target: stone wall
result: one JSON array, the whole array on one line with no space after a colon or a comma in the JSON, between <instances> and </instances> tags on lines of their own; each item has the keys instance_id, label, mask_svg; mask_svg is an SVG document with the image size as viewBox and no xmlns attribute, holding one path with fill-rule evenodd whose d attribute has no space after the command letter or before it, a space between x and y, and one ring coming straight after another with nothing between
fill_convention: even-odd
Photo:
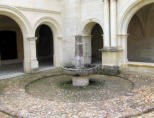
<instances>
[{"instance_id":1,"label":"stone wall","mask_svg":"<svg viewBox=\"0 0 154 118\"><path fill-rule=\"evenodd\" d=\"M60 11L61 7L61 0L1 0L0 3L1 4L5 4L11 6L21 7L26 8L39 9L39 10L43 9L47 10Z\"/></svg>"}]
</instances>

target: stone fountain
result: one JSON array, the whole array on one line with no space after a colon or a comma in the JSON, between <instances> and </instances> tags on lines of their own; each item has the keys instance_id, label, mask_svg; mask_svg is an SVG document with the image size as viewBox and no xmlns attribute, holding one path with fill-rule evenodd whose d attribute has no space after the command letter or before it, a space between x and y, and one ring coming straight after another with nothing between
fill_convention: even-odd
<instances>
[{"instance_id":1,"label":"stone fountain","mask_svg":"<svg viewBox=\"0 0 154 118\"><path fill-rule=\"evenodd\" d=\"M74 65L64 65L66 66L62 67L62 71L65 75L66 74L73 76L72 82L73 86L84 87L84 86L88 86L89 84L89 75L93 74L97 72L101 69L101 65L85 64L84 60L83 51L83 45L82 36L78 35L76 36L75 37L75 52Z\"/></svg>"}]
</instances>

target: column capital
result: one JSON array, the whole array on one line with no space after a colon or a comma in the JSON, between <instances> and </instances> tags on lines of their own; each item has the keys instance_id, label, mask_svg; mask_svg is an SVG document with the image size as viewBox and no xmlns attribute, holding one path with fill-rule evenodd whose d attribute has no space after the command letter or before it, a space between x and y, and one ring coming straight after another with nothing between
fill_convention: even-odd
<instances>
[{"instance_id":1,"label":"column capital","mask_svg":"<svg viewBox=\"0 0 154 118\"><path fill-rule=\"evenodd\" d=\"M57 39L62 40L64 38L62 36L58 36Z\"/></svg>"},{"instance_id":2,"label":"column capital","mask_svg":"<svg viewBox=\"0 0 154 118\"><path fill-rule=\"evenodd\" d=\"M118 47L105 47L102 49L100 49L100 51L105 52L115 52L122 51L122 49Z\"/></svg>"},{"instance_id":3,"label":"column capital","mask_svg":"<svg viewBox=\"0 0 154 118\"><path fill-rule=\"evenodd\" d=\"M119 1L117 0L110 0L111 2L114 1Z\"/></svg>"},{"instance_id":4,"label":"column capital","mask_svg":"<svg viewBox=\"0 0 154 118\"><path fill-rule=\"evenodd\" d=\"M109 0L101 0L104 2L105 1L109 2Z\"/></svg>"},{"instance_id":5,"label":"column capital","mask_svg":"<svg viewBox=\"0 0 154 118\"><path fill-rule=\"evenodd\" d=\"M130 35L128 34L117 34L117 36L122 38L126 37L126 38Z\"/></svg>"},{"instance_id":6,"label":"column capital","mask_svg":"<svg viewBox=\"0 0 154 118\"><path fill-rule=\"evenodd\" d=\"M92 35L82 35L82 37L92 37Z\"/></svg>"},{"instance_id":7,"label":"column capital","mask_svg":"<svg viewBox=\"0 0 154 118\"><path fill-rule=\"evenodd\" d=\"M27 39L30 41L35 41L39 38L35 37L28 37Z\"/></svg>"}]
</instances>

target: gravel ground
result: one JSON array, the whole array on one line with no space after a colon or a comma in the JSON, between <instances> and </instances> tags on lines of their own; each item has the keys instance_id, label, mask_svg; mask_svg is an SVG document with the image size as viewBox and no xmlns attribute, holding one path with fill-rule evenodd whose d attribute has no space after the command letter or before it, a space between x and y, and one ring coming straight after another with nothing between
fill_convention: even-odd
<instances>
[{"instance_id":1,"label":"gravel ground","mask_svg":"<svg viewBox=\"0 0 154 118\"><path fill-rule=\"evenodd\" d=\"M131 118L154 118L154 110L146 113L144 113L141 115L135 116Z\"/></svg>"},{"instance_id":2,"label":"gravel ground","mask_svg":"<svg viewBox=\"0 0 154 118\"><path fill-rule=\"evenodd\" d=\"M2 112L0 112L0 118L13 118L13 117L9 115Z\"/></svg>"},{"instance_id":3,"label":"gravel ground","mask_svg":"<svg viewBox=\"0 0 154 118\"><path fill-rule=\"evenodd\" d=\"M67 82L71 78L67 76L64 76L57 70L48 71L26 75L19 77L11 79L4 80L0 80L0 110L10 114L13 116L27 118L107 118L134 117L153 118L154 114L153 110L154 108L154 76L144 73L140 74L142 73L125 72L119 77L106 76L100 75L95 75L91 77L101 81L101 83L95 84L88 88L84 91L80 93L80 90L75 93L75 89L65 83L60 85L53 83L56 78L62 77L66 78ZM90 96L85 96L86 91L91 92ZM75 96L73 95L81 95L78 99L74 100ZM57 79L56 83L62 80L61 79ZM65 98L64 98L68 93L72 93ZM102 94L104 89L105 93L106 94ZM103 99L104 95L107 98ZM65 90L64 94L61 93ZM114 90L115 87L118 90ZM107 90L109 90L107 95Z\"/></svg>"}]
</instances>

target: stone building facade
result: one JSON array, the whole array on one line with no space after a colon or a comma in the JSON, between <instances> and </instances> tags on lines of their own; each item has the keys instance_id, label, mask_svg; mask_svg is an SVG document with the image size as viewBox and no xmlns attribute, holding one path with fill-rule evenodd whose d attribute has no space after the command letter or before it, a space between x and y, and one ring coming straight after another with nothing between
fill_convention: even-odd
<instances>
[{"instance_id":1,"label":"stone building facade","mask_svg":"<svg viewBox=\"0 0 154 118\"><path fill-rule=\"evenodd\" d=\"M0 40L1 58L0 65L21 63L23 64L24 72L30 73L38 69L41 64L39 63L44 59L48 60L55 68L68 63L73 63L74 53L75 55L75 35L82 35L84 43L84 58L86 63L94 63L101 62L104 67L110 67L117 66L123 69L123 68L142 69L140 67L145 70L153 69L154 63L154 24L154 0L0 0Z\"/></svg>"}]
</instances>

